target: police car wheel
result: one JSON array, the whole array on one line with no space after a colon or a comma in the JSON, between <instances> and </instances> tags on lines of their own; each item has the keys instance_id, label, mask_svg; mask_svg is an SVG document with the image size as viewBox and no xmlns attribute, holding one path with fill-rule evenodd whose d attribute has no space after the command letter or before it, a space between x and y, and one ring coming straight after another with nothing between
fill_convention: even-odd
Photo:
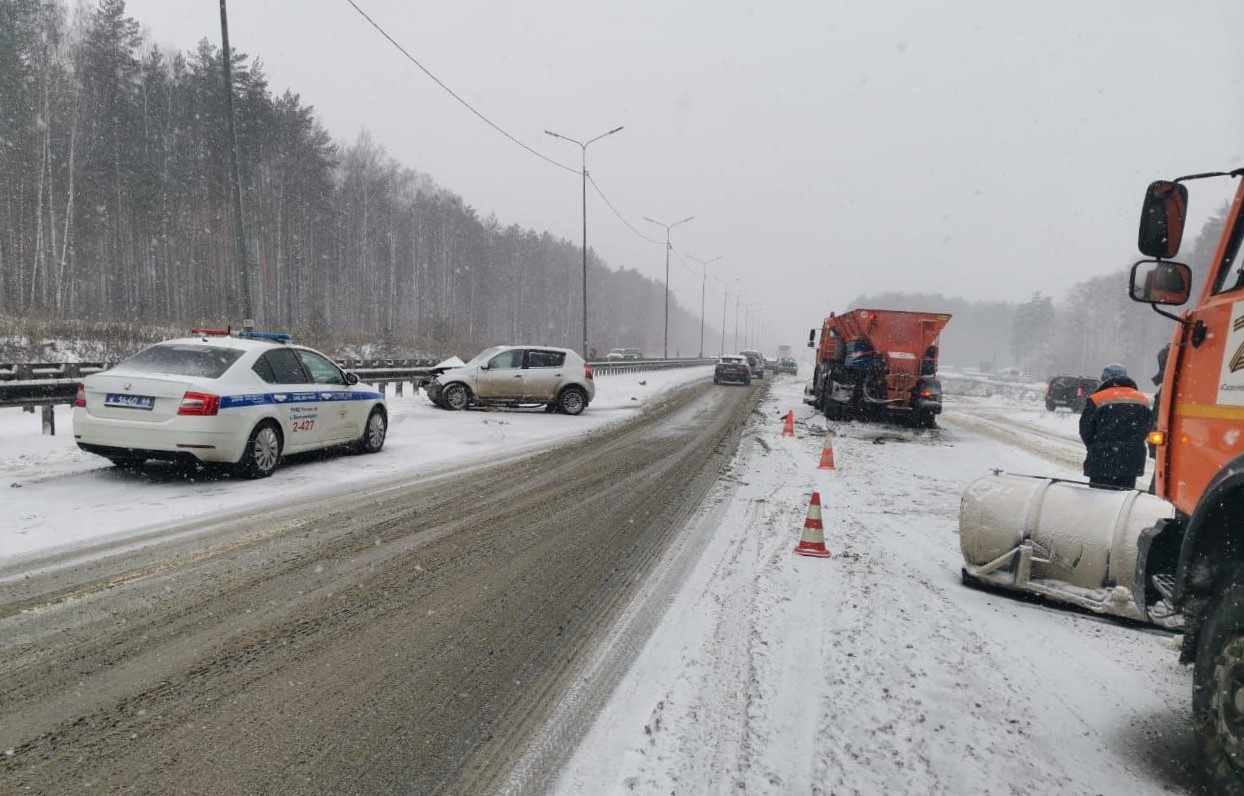
<instances>
[{"instance_id":1,"label":"police car wheel","mask_svg":"<svg viewBox=\"0 0 1244 796\"><path fill-rule=\"evenodd\" d=\"M378 453L384 445L387 429L387 422L383 411L378 407L372 409L362 434L355 448L361 453Z\"/></svg>"},{"instance_id":2,"label":"police car wheel","mask_svg":"<svg viewBox=\"0 0 1244 796\"><path fill-rule=\"evenodd\" d=\"M263 421L252 431L237 467L238 474L243 477L252 479L263 478L272 474L280 463L282 445L280 435L275 424L270 421Z\"/></svg>"},{"instance_id":3,"label":"police car wheel","mask_svg":"<svg viewBox=\"0 0 1244 796\"><path fill-rule=\"evenodd\" d=\"M465 385L458 383L453 383L445 387L442 393L442 400L443 406L447 409L456 411L468 408L470 401L470 395L468 389Z\"/></svg>"}]
</instances>

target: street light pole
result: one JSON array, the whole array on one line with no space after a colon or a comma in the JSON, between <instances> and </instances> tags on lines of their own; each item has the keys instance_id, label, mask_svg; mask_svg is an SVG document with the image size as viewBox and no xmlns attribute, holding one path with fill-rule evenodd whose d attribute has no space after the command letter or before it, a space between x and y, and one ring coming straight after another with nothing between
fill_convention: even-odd
<instances>
[{"instance_id":1,"label":"street light pole","mask_svg":"<svg viewBox=\"0 0 1244 796\"><path fill-rule=\"evenodd\" d=\"M668 359L669 304L669 253L671 248L670 239L670 230L679 225L693 220L693 216L671 224L666 224L648 217L644 217L645 220L665 228L666 232L665 284L665 312L663 358Z\"/></svg>"},{"instance_id":2,"label":"street light pole","mask_svg":"<svg viewBox=\"0 0 1244 796\"><path fill-rule=\"evenodd\" d=\"M726 333L727 324L726 311L729 292L729 287L740 280L742 277L737 277L726 282L722 282L723 292L723 314L722 327L721 350L719 355L724 356L724 344Z\"/></svg>"},{"instance_id":3,"label":"street light pole","mask_svg":"<svg viewBox=\"0 0 1244 796\"><path fill-rule=\"evenodd\" d=\"M702 268L702 290L701 315L701 328L699 358L704 358L704 340L705 318L705 303L707 272L707 267L710 263L724 259L724 255L705 260L689 255L689 258L701 264Z\"/></svg>"},{"instance_id":4,"label":"street light pole","mask_svg":"<svg viewBox=\"0 0 1244 796\"><path fill-rule=\"evenodd\" d=\"M544 132L553 137L568 141L581 147L582 181L582 222L583 231L582 254L582 354L585 360L589 359L588 336L587 264L586 186L588 173L586 167L586 150L589 145L601 139L614 134L622 130L624 126L619 126L611 130L585 142L581 142L573 138L547 130Z\"/></svg>"},{"instance_id":5,"label":"street light pole","mask_svg":"<svg viewBox=\"0 0 1244 796\"><path fill-rule=\"evenodd\" d=\"M231 66L231 51L229 43L226 0L219 0L222 40L222 60L224 80L231 169L231 187L236 266L240 288L244 328L252 328L255 322L250 267L246 249L244 224L234 111Z\"/></svg>"}]
</instances>

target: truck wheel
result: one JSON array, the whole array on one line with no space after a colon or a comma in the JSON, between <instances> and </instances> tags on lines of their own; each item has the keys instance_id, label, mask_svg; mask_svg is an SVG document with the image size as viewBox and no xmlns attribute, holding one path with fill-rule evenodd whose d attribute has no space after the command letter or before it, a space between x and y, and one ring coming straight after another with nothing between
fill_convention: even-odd
<instances>
[{"instance_id":1,"label":"truck wheel","mask_svg":"<svg viewBox=\"0 0 1244 796\"><path fill-rule=\"evenodd\" d=\"M1047 410L1052 412L1056 410L1056 406L1053 401L1047 400L1045 402L1045 406Z\"/></svg>"},{"instance_id":2,"label":"truck wheel","mask_svg":"<svg viewBox=\"0 0 1244 796\"><path fill-rule=\"evenodd\" d=\"M912 425L917 428L926 429L936 428L936 416L932 411L918 410L913 413L912 420Z\"/></svg>"},{"instance_id":3,"label":"truck wheel","mask_svg":"<svg viewBox=\"0 0 1244 796\"><path fill-rule=\"evenodd\" d=\"M1200 635L1194 670L1193 714L1202 771L1211 793L1220 796L1244 794L1244 564L1233 573L1226 589L1220 592L1210 609Z\"/></svg>"}]
</instances>

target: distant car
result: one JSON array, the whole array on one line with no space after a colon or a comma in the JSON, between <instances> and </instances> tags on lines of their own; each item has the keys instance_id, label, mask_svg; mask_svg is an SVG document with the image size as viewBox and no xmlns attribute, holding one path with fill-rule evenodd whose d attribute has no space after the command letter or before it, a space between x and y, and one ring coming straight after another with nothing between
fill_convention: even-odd
<instances>
[{"instance_id":1,"label":"distant car","mask_svg":"<svg viewBox=\"0 0 1244 796\"><path fill-rule=\"evenodd\" d=\"M260 478L272 474L285 454L348 444L361 453L378 453L385 441L388 417L385 399L380 393L358 385L358 376L343 371L323 353L288 343L289 336L266 333L229 333L225 330L196 330L196 336L171 340L151 346L105 372L87 376L78 389L73 412L73 437L81 449L107 458L119 467L139 467L148 459L229 464L243 477Z\"/></svg>"},{"instance_id":2,"label":"distant car","mask_svg":"<svg viewBox=\"0 0 1244 796\"><path fill-rule=\"evenodd\" d=\"M739 352L742 356L746 357L752 372L754 378L764 379L765 363L764 357L758 351L750 350L744 350Z\"/></svg>"},{"instance_id":3,"label":"distant car","mask_svg":"<svg viewBox=\"0 0 1244 796\"><path fill-rule=\"evenodd\" d=\"M434 378L427 386L428 397L439 407L450 410L462 410L477 405L494 405L515 407L544 405L547 410L572 415L581 414L595 396L594 370L574 350L543 346L507 346L489 347L462 366L446 370Z\"/></svg>"},{"instance_id":4,"label":"distant car","mask_svg":"<svg viewBox=\"0 0 1244 796\"><path fill-rule=\"evenodd\" d=\"M644 359L644 355L640 349L636 348L625 348L623 351L623 359L628 360L640 360Z\"/></svg>"},{"instance_id":5,"label":"distant car","mask_svg":"<svg viewBox=\"0 0 1244 796\"><path fill-rule=\"evenodd\" d=\"M1082 411L1088 398L1099 385L1099 381L1095 378L1070 375L1060 375L1052 378L1048 383L1045 398L1045 405L1047 410L1054 411L1061 406L1070 408L1077 412Z\"/></svg>"},{"instance_id":6,"label":"distant car","mask_svg":"<svg viewBox=\"0 0 1244 796\"><path fill-rule=\"evenodd\" d=\"M613 361L621 361L626 359L626 354L625 356L626 349L622 348L614 348L609 351L606 356L606 360Z\"/></svg>"},{"instance_id":7,"label":"distant car","mask_svg":"<svg viewBox=\"0 0 1244 796\"><path fill-rule=\"evenodd\" d=\"M747 359L741 355L727 355L720 357L715 366L713 384L734 383L739 383L750 386L751 378L751 369Z\"/></svg>"},{"instance_id":8,"label":"distant car","mask_svg":"<svg viewBox=\"0 0 1244 796\"><path fill-rule=\"evenodd\" d=\"M779 358L775 372L778 374L784 374L797 375L798 369L797 361L791 357Z\"/></svg>"}]
</instances>

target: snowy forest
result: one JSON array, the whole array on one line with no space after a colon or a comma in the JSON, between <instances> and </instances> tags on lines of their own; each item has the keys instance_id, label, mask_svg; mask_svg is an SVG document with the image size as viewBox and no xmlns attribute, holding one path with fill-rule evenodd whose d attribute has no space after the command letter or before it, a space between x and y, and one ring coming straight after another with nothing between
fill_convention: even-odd
<instances>
[{"instance_id":1,"label":"snowy forest","mask_svg":"<svg viewBox=\"0 0 1244 796\"><path fill-rule=\"evenodd\" d=\"M58 0L4 0L0 5L0 79L0 310L12 316L207 323L241 320L230 211L229 156L220 50L205 39L194 52L169 52L144 40L121 0L70 8ZM353 143L335 142L296 93L271 91L257 61L234 51L232 62L246 238L257 321L267 327L304 331L345 330L465 353L499 340L580 346L582 252L575 242L485 217L423 173L396 162L363 131ZM631 270L613 270L589 251L590 344L594 347L637 346L659 354L663 327L664 286ZM697 353L701 321L671 301L670 352Z\"/></svg>"}]
</instances>

